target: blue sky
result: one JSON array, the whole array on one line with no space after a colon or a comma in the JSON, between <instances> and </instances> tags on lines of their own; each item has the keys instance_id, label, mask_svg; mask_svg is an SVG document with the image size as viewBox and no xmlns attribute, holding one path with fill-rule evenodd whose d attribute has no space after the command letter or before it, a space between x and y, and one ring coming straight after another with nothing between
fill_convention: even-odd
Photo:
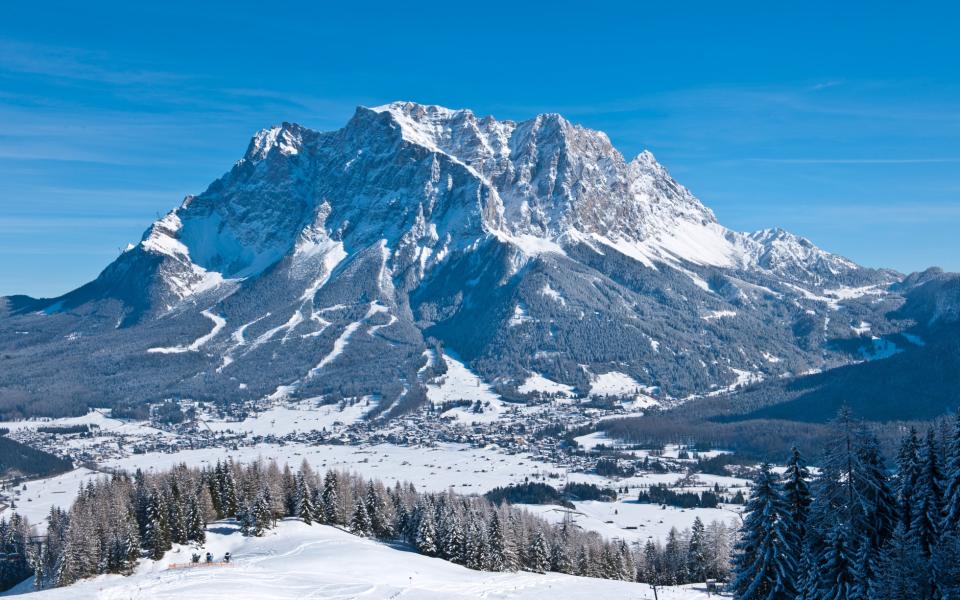
<instances>
[{"instance_id":1,"label":"blue sky","mask_svg":"<svg viewBox=\"0 0 960 600\"><path fill-rule=\"evenodd\" d=\"M229 169L256 130L286 120L323 130L341 127L357 105L375 105L398 99L469 108L501 118L524 119L540 112L560 112L573 121L605 131L628 157L647 147L728 226L741 231L780 225L861 263L910 271L933 265L960 271L960 45L955 30L960 11L949 3L640 3L553 3L549 8L510 3L342 3L337 6L282 1L265 3L6 3L0 18L0 294L58 295L96 276L126 242L137 241L149 222Z\"/></svg>"}]
</instances>

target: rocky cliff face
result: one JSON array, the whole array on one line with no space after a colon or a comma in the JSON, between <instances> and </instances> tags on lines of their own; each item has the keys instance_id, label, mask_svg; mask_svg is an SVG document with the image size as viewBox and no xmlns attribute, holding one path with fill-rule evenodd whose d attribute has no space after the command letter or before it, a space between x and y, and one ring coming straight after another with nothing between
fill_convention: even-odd
<instances>
[{"instance_id":1,"label":"rocky cliff face","mask_svg":"<svg viewBox=\"0 0 960 600\"><path fill-rule=\"evenodd\" d=\"M321 133L288 123L259 132L230 172L159 220L92 283L56 299L10 298L0 318L0 346L10 367L0 374L0 393L63 399L70 402L135 402L173 396L227 400L277 395L378 394L381 409L416 403L417 389L431 373L425 353L428 337L457 352L487 380L509 390L536 372L586 391L600 374L616 371L670 399L706 393L753 378L776 377L849 362L849 354L832 348L829 340L854 337L861 321L896 328L885 316L900 300L889 288L899 275L861 267L780 229L746 234L728 230L647 151L628 162L602 133L579 127L552 113L515 123L434 106L398 103L371 109L361 107L342 130Z\"/></svg>"}]
</instances>

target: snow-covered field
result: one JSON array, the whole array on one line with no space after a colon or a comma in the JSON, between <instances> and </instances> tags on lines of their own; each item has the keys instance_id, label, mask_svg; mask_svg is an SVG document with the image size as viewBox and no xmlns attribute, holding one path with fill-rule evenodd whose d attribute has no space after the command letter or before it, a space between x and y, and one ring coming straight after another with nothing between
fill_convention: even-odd
<instances>
[{"instance_id":1,"label":"snow-covered field","mask_svg":"<svg viewBox=\"0 0 960 600\"><path fill-rule=\"evenodd\" d=\"M476 403L478 400L483 408L483 412L476 413L469 407L459 407L443 412L444 416L451 416L464 423L485 423L498 419L505 410L503 402L495 392L455 356L445 353L443 357L448 371L436 381L427 385L427 397L435 405L453 401L466 400Z\"/></svg>"},{"instance_id":2,"label":"snow-covered field","mask_svg":"<svg viewBox=\"0 0 960 600\"><path fill-rule=\"evenodd\" d=\"M109 409L94 409L82 416L51 419L34 419L14 421L0 421L0 428L8 429L12 432L16 432L22 429L36 429L40 427L67 427L79 425L88 425L97 427L102 431L120 434L141 435L164 434L161 430L152 427L141 421L129 421L111 418Z\"/></svg>"},{"instance_id":3,"label":"snow-covered field","mask_svg":"<svg viewBox=\"0 0 960 600\"><path fill-rule=\"evenodd\" d=\"M266 460L274 459L281 465L285 463L296 469L305 458L314 469L337 469L353 471L366 477L375 478L391 485L397 481L409 482L426 491L442 491L452 488L459 493L483 493L495 487L523 481L527 477L535 479L550 472L560 477L562 470L520 454L510 455L490 449L480 449L453 443L430 447L399 446L387 444L368 446L285 444L281 445L263 444L235 449L215 448L183 450L175 453L146 453L105 462L104 466L135 470L166 469L181 462L191 466L213 465L218 460L230 459L241 462L248 462L261 458Z\"/></svg>"},{"instance_id":4,"label":"snow-covered field","mask_svg":"<svg viewBox=\"0 0 960 600\"><path fill-rule=\"evenodd\" d=\"M643 504L633 501L602 502L598 501L575 502L575 508L572 513L562 507L546 505L524 505L525 509L550 521L560 523L570 514L578 526L584 529L598 532L607 539L617 538L642 544L648 540L663 541L674 526L679 531L689 528L697 516L705 525L717 520L734 529L740 526L739 514L733 509L720 508L712 509L682 509L674 507L661 508L659 504Z\"/></svg>"},{"instance_id":5,"label":"snow-covered field","mask_svg":"<svg viewBox=\"0 0 960 600\"><path fill-rule=\"evenodd\" d=\"M204 424L212 431L219 432L227 431L246 432L254 436L264 436L271 435L282 436L299 432L318 431L351 424L356 422L375 407L375 401L364 399L353 404L342 406L335 404L317 406L315 400L307 400L294 404L279 404L268 409L250 416L242 421L231 421L203 419Z\"/></svg>"},{"instance_id":6,"label":"snow-covered field","mask_svg":"<svg viewBox=\"0 0 960 600\"><path fill-rule=\"evenodd\" d=\"M401 598L417 600L464 599L472 598L575 599L616 598L653 599L653 592L648 585L552 574L478 572L444 561L356 537L335 528L287 520L261 538L243 538L233 523L223 522L211 524L202 553L211 552L219 560L227 550L233 555L229 566L194 567L171 569L169 564L189 562L192 548L175 547L160 561L143 560L132 576L105 575L67 587L36 592L37 600L136 599L272 599L336 599L357 598L372 599ZM701 585L658 589L658 597L663 600L704 600L708 597ZM29 592L33 581L29 580L7 593Z\"/></svg>"},{"instance_id":7,"label":"snow-covered field","mask_svg":"<svg viewBox=\"0 0 960 600\"><path fill-rule=\"evenodd\" d=\"M572 396L574 393L573 387L568 385L555 382L538 373L532 373L516 390L521 393L542 392L553 394L559 394L565 396Z\"/></svg>"},{"instance_id":8,"label":"snow-covered field","mask_svg":"<svg viewBox=\"0 0 960 600\"><path fill-rule=\"evenodd\" d=\"M47 524L45 520L53 506L68 509L73 502L80 487L88 482L104 475L81 467L54 477L28 482L22 485L21 490L16 498L16 512L26 517L33 526L35 533L42 534L46 532ZM6 511L0 511L0 517L7 517Z\"/></svg>"}]
</instances>

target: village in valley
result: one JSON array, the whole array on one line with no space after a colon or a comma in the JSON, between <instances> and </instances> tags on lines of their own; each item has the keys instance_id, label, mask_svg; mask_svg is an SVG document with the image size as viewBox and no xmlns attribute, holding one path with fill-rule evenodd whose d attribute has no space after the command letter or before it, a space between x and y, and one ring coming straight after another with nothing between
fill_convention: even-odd
<instances>
[{"instance_id":1,"label":"village in valley","mask_svg":"<svg viewBox=\"0 0 960 600\"><path fill-rule=\"evenodd\" d=\"M721 475L697 472L698 461L722 453L675 446L652 448L632 447L607 438L596 427L602 420L639 412L638 406L653 408L657 401L638 390L613 389L619 395L575 397L572 390L542 385L550 391L534 390L525 404L506 402L467 370L455 369L427 391L431 402L424 408L388 422L363 418L376 404L374 397L346 398L327 405L322 398L295 401L281 395L239 405L217 405L185 399L167 401L151 407L151 418L145 422L112 418L110 409L96 409L81 417L0 423L14 440L71 460L75 470L39 481L8 480L0 493L0 505L14 507L40 529L51 505L67 504L82 483L117 471L164 469L181 463L208 467L219 461L274 461L295 467L305 460L317 469L336 469L378 478L388 485L406 481L428 491L453 490L462 494L484 494L494 489L539 482L560 490L575 482L611 491L610 495L566 505L527 505L533 513L555 520L574 518L581 527L599 532L608 539L624 539L639 545L649 540L662 541L674 530L690 528L695 518L736 528L749 483L749 472L731 472ZM704 493L714 499L707 508L664 500L664 494L638 497L652 488L668 490L667 499Z\"/></svg>"}]
</instances>

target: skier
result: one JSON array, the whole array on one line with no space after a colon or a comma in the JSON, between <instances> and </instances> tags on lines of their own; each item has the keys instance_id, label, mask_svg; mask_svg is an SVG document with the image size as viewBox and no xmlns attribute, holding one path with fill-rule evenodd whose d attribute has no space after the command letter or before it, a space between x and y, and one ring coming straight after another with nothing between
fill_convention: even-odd
<instances>
[{"instance_id":1,"label":"skier","mask_svg":"<svg viewBox=\"0 0 960 600\"><path fill-rule=\"evenodd\" d=\"M230 552L226 552L224 557L226 563L229 563L231 558L231 554Z\"/></svg>"},{"instance_id":2,"label":"skier","mask_svg":"<svg viewBox=\"0 0 960 600\"><path fill-rule=\"evenodd\" d=\"M206 555L206 562L208 563L212 563L213 561L213 556L211 552L207 552Z\"/></svg>"}]
</instances>

